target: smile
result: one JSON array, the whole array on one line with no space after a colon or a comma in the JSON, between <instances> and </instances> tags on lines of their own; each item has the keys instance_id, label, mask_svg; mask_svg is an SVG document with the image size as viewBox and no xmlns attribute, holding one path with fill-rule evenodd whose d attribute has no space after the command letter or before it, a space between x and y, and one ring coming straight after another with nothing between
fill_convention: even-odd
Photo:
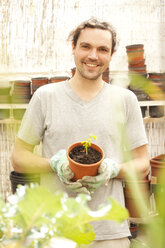
<instances>
[{"instance_id":1,"label":"smile","mask_svg":"<svg viewBox=\"0 0 165 248\"><path fill-rule=\"evenodd\" d=\"M93 64L86 63L87 66L92 67L97 67L97 65Z\"/></svg>"}]
</instances>

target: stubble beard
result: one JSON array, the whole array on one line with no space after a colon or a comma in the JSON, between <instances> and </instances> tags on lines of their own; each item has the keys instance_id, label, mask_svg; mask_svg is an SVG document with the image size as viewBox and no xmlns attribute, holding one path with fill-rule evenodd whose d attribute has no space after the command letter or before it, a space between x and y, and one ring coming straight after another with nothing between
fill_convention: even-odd
<instances>
[{"instance_id":1,"label":"stubble beard","mask_svg":"<svg viewBox=\"0 0 165 248\"><path fill-rule=\"evenodd\" d=\"M77 68L79 72L80 75L85 79L89 80L93 80L93 81L98 79L102 74L102 72L97 72L97 74L93 75L90 76L88 72L86 74L85 70L81 69L79 69Z\"/></svg>"}]
</instances>

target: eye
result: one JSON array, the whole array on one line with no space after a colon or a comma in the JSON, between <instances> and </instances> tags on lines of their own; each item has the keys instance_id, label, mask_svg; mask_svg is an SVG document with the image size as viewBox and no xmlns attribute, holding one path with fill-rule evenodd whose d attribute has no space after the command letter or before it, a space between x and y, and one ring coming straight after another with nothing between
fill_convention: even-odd
<instances>
[{"instance_id":1,"label":"eye","mask_svg":"<svg viewBox=\"0 0 165 248\"><path fill-rule=\"evenodd\" d=\"M86 49L90 47L87 45L82 45L81 47Z\"/></svg>"},{"instance_id":2,"label":"eye","mask_svg":"<svg viewBox=\"0 0 165 248\"><path fill-rule=\"evenodd\" d=\"M103 52L108 52L108 49L103 47L102 46L99 50Z\"/></svg>"}]
</instances>

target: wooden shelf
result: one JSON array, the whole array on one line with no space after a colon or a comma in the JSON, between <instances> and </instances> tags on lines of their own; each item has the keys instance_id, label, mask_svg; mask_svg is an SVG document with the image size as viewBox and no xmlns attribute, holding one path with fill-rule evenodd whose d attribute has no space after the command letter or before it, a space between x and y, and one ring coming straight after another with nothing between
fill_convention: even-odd
<instances>
[{"instance_id":1,"label":"wooden shelf","mask_svg":"<svg viewBox=\"0 0 165 248\"><path fill-rule=\"evenodd\" d=\"M139 103L141 107L147 106L151 107L149 106L165 106L165 101L161 100L160 101L156 100L154 101L139 101Z\"/></svg>"},{"instance_id":2,"label":"wooden shelf","mask_svg":"<svg viewBox=\"0 0 165 248\"><path fill-rule=\"evenodd\" d=\"M147 106L151 107L149 106L165 106L165 100L156 100L154 101L139 101L139 103L141 107ZM28 105L28 104L5 104L1 103L0 105L0 109L11 109L9 108L18 109L26 109Z\"/></svg>"},{"instance_id":3,"label":"wooden shelf","mask_svg":"<svg viewBox=\"0 0 165 248\"><path fill-rule=\"evenodd\" d=\"M154 122L164 121L165 113L165 101L163 100L157 100L153 101L139 101L140 107L142 108L146 108L145 113L145 117L143 117L145 123ZM150 117L150 108L152 108L153 107L161 107L161 111L163 116L159 117ZM163 111L162 109L163 106ZM158 110L159 112L159 109Z\"/></svg>"},{"instance_id":4,"label":"wooden shelf","mask_svg":"<svg viewBox=\"0 0 165 248\"><path fill-rule=\"evenodd\" d=\"M145 124L148 123L152 123L150 122L154 123L159 122L164 122L165 120L165 116L161 117L156 117L158 118L154 117L154 118L149 116L148 117L144 117L143 120Z\"/></svg>"},{"instance_id":5,"label":"wooden shelf","mask_svg":"<svg viewBox=\"0 0 165 248\"><path fill-rule=\"evenodd\" d=\"M28 105L29 104L0 104L0 109L26 109Z\"/></svg>"},{"instance_id":6,"label":"wooden shelf","mask_svg":"<svg viewBox=\"0 0 165 248\"><path fill-rule=\"evenodd\" d=\"M7 118L9 119L4 119L0 120L0 124L21 124L21 120L17 120L13 118Z\"/></svg>"},{"instance_id":7,"label":"wooden shelf","mask_svg":"<svg viewBox=\"0 0 165 248\"><path fill-rule=\"evenodd\" d=\"M154 101L139 101L140 108L141 107L147 107L144 119L144 123L154 122L165 121L165 101L161 100L156 100ZM26 104L7 104L3 103L5 104L0 104L0 109L10 109L10 115L12 119L13 117L13 113L12 113L14 109L26 109L28 105L28 103ZM149 113L150 111L150 107L154 107L152 106L164 106L164 115L163 117L155 118L150 117Z\"/></svg>"}]
</instances>

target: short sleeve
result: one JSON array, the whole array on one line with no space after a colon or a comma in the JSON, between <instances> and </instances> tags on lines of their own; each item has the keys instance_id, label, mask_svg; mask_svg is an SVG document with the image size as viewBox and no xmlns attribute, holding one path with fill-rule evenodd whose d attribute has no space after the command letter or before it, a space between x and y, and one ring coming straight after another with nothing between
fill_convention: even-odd
<instances>
[{"instance_id":1,"label":"short sleeve","mask_svg":"<svg viewBox=\"0 0 165 248\"><path fill-rule=\"evenodd\" d=\"M17 135L18 137L19 138L29 144L34 145L38 145L42 139L43 138L44 128L44 117L41 106L40 96L38 92L35 92L26 110L19 130Z\"/></svg>"},{"instance_id":2,"label":"short sleeve","mask_svg":"<svg viewBox=\"0 0 165 248\"><path fill-rule=\"evenodd\" d=\"M148 143L147 137L146 135L145 128L144 124L140 107L139 103L136 96L131 91L131 93L128 99L127 97L126 116L127 116L126 121L126 127L128 139L129 141L130 149L134 149L138 147Z\"/></svg>"}]
</instances>

